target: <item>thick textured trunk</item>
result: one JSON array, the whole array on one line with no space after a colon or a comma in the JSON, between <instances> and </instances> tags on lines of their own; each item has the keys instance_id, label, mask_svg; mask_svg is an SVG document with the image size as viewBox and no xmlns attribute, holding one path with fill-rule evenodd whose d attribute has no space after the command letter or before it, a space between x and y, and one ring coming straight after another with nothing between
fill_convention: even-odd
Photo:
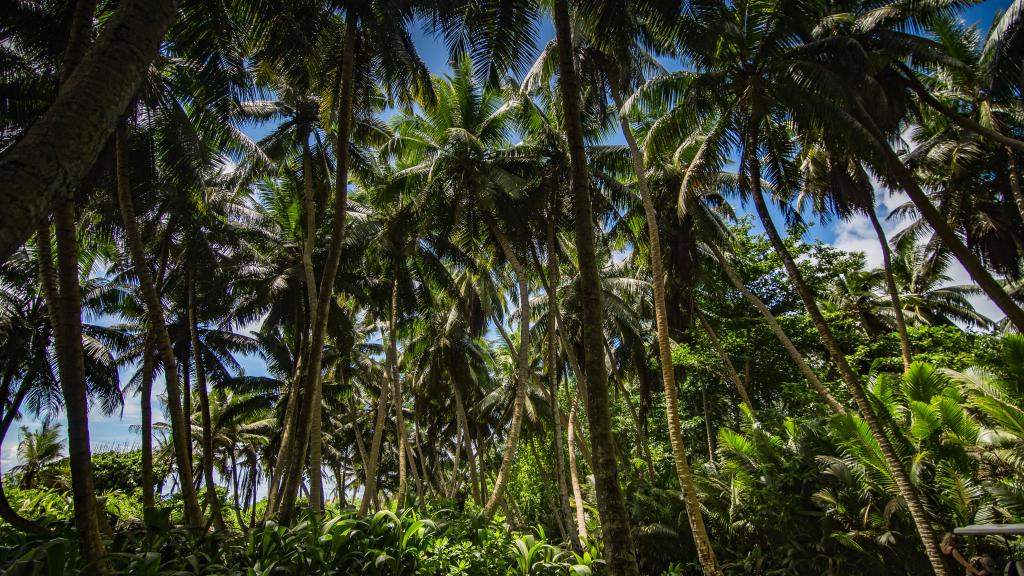
<instances>
[{"instance_id":1,"label":"thick textured trunk","mask_svg":"<svg viewBox=\"0 0 1024 576\"><path fill-rule=\"evenodd\" d=\"M555 471L558 493L558 514L570 540L577 550L582 550L579 534L572 520L572 513L570 509L566 479L563 432L559 415L559 401L558 394L560 379L558 357L558 329L556 316L552 310L552 306L557 306L557 289L560 283L560 278L554 220L557 213L554 199L558 196L553 194L546 223L546 248L548 257L547 270L547 283L546 287L549 304L545 365L548 379L548 398L552 407L553 447L555 454Z\"/></svg>"},{"instance_id":2,"label":"thick textured trunk","mask_svg":"<svg viewBox=\"0 0 1024 576\"><path fill-rule=\"evenodd\" d=\"M206 488L205 492L207 504L210 508L211 519L214 526L219 529L224 528L224 523L214 481L214 454L212 424L206 374L198 328L198 315L194 272L190 268L187 275L188 289L188 318L192 353L196 376L196 384L200 405L202 430L201 435L204 479Z\"/></svg>"},{"instance_id":3,"label":"thick textured trunk","mask_svg":"<svg viewBox=\"0 0 1024 576\"><path fill-rule=\"evenodd\" d=\"M688 456L683 441L679 417L678 396L672 359L665 291L665 279L662 258L661 242L656 213L647 183L645 167L640 152L628 121L620 116L620 125L629 146L631 158L636 175L646 220L650 243L652 279L659 358L668 414L668 426L677 474L683 494L690 526L701 565L706 575L717 576L723 574L705 527L694 480L687 460ZM620 86L613 84L612 91L617 111L622 109ZM749 405L749 398L743 400Z\"/></svg>"},{"instance_id":4,"label":"thick textured trunk","mask_svg":"<svg viewBox=\"0 0 1024 576\"><path fill-rule=\"evenodd\" d=\"M881 423L876 415L858 376L854 373L819 309L814 295L803 279L795 262L774 225L761 190L761 173L756 132L750 130L746 136L743 159L740 164L748 170L752 197L756 211L775 250L782 260L785 268L808 312L814 325L857 405L863 419L868 426L882 453L899 491L911 515L936 576L945 576L946 568L935 536L923 505L904 465L899 459Z\"/></svg>"},{"instance_id":5,"label":"thick textured trunk","mask_svg":"<svg viewBox=\"0 0 1024 576\"><path fill-rule=\"evenodd\" d=\"M887 290L893 307L896 327L900 340L901 352L905 370L908 370L912 361L912 353L901 302L899 291L896 285L892 269L891 250L882 226L873 207L869 207L866 211L874 229L882 251L883 263L883 268Z\"/></svg>"},{"instance_id":6,"label":"thick textured trunk","mask_svg":"<svg viewBox=\"0 0 1024 576\"><path fill-rule=\"evenodd\" d=\"M492 516L503 496L511 471L512 464L517 451L526 399L529 371L530 313L529 294L526 276L526 271L505 234L495 222L489 220L488 224L510 264L516 277L518 289L520 328L520 339L517 349L517 364L515 384L515 397L512 416L505 449L492 491L484 507L484 515Z\"/></svg>"},{"instance_id":7,"label":"thick textured trunk","mask_svg":"<svg viewBox=\"0 0 1024 576\"><path fill-rule=\"evenodd\" d=\"M726 351L713 328L703 313L698 310L697 315L702 327L711 341L716 353L723 364L727 376L734 385L741 400L747 407L750 410L751 414L755 414L755 410L748 393L746 386L741 379Z\"/></svg>"},{"instance_id":8,"label":"thick textured trunk","mask_svg":"<svg viewBox=\"0 0 1024 576\"><path fill-rule=\"evenodd\" d=\"M587 407L590 426L597 502L605 543L605 556L610 575L635 576L639 573L625 501L618 480L618 470L612 435L607 376L603 355L603 312L590 192L590 181L585 153L579 101L579 83L576 75L568 0L556 0L553 11L559 63L559 86L563 104L564 125L568 144L571 174L570 185L573 202L578 260L585 374L587 382Z\"/></svg>"},{"instance_id":9,"label":"thick textured trunk","mask_svg":"<svg viewBox=\"0 0 1024 576\"><path fill-rule=\"evenodd\" d=\"M117 129L116 146L118 202L125 230L126 240L136 274L139 278L140 288L163 365L167 392L167 403L171 418L172 440L178 465L179 482L184 504L185 523L193 530L202 528L202 518L194 487L191 463L185 430L188 425L184 418L181 402L181 391L178 379L177 365L167 328L162 304L146 260L144 247L138 227L138 220L134 210L128 176L127 153L127 128L122 124Z\"/></svg>"},{"instance_id":10,"label":"thick textured trunk","mask_svg":"<svg viewBox=\"0 0 1024 576\"><path fill-rule=\"evenodd\" d=\"M347 209L349 138L352 116L355 46L357 29L355 17L349 13L347 17L342 68L338 115L338 140L336 146L336 166L335 213L330 244L318 295L320 301L326 303L333 292L343 244ZM313 410L320 411L322 358L330 307L326 305L318 307L315 323L312 328L307 378L294 434L292 438L293 447L282 492L280 510L283 523L290 523L294 515L294 506L300 484L310 436L310 423L319 421ZM323 473L319 469L311 470L311 475L318 476Z\"/></svg>"},{"instance_id":11,"label":"thick textured trunk","mask_svg":"<svg viewBox=\"0 0 1024 576\"><path fill-rule=\"evenodd\" d=\"M0 207L0 262L5 262L13 252L27 240L37 222L44 218L56 201L75 189L92 167L138 87L167 30L174 20L178 3L174 0L124 0L107 22L95 45L81 57L80 62L69 75L56 100L46 112L0 160Z\"/></svg>"},{"instance_id":12,"label":"thick textured trunk","mask_svg":"<svg viewBox=\"0 0 1024 576\"><path fill-rule=\"evenodd\" d=\"M775 317L761 299L747 289L738 275L728 262L723 254L717 246L709 245L725 274L736 290L761 313L775 336L782 345L798 368L814 389L833 410L840 414L845 414L845 408L831 395L817 376L807 363L806 360L786 334Z\"/></svg>"}]
</instances>

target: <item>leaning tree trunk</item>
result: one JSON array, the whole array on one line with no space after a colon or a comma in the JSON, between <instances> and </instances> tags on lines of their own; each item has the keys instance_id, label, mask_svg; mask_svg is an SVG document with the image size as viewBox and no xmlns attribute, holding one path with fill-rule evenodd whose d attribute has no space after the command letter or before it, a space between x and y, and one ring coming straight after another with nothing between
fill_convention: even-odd
<instances>
[{"instance_id":1,"label":"leaning tree trunk","mask_svg":"<svg viewBox=\"0 0 1024 576\"><path fill-rule=\"evenodd\" d=\"M704 314L698 310L697 315L702 327L712 343L714 350L722 362L728 377L733 384L744 405L747 407L752 415L756 413L745 385L741 379L718 336Z\"/></svg>"},{"instance_id":2,"label":"leaning tree trunk","mask_svg":"<svg viewBox=\"0 0 1024 576\"><path fill-rule=\"evenodd\" d=\"M331 306L326 305L333 292L343 245L347 207L349 150L348 143L352 118L355 46L357 29L355 17L350 14L347 18L342 68L338 115L338 140L336 146L336 169L335 212L330 245L320 284L318 299L326 304L317 309L316 320L312 330L306 381L292 442L293 446L282 491L280 510L282 521L287 524L293 520L295 501L297 497L310 438L310 424L320 420L313 413L322 409L319 403L322 394L321 369L326 332ZM316 469L311 471L311 475L321 475L320 462L315 462Z\"/></svg>"},{"instance_id":3,"label":"leaning tree trunk","mask_svg":"<svg viewBox=\"0 0 1024 576\"><path fill-rule=\"evenodd\" d=\"M1015 151L1008 145L1005 149L1008 159L1009 182L1012 194L1018 210L1019 216L1024 220L1024 191L1022 191L1022 187L1020 179L1020 166Z\"/></svg>"},{"instance_id":4,"label":"leaning tree trunk","mask_svg":"<svg viewBox=\"0 0 1024 576\"><path fill-rule=\"evenodd\" d=\"M578 410L579 402L577 394L571 400L572 404L568 421L568 448L570 481L573 494L576 531L581 541L588 539L588 530L585 510L576 452L575 443L573 439L578 419Z\"/></svg>"},{"instance_id":5,"label":"leaning tree trunk","mask_svg":"<svg viewBox=\"0 0 1024 576\"><path fill-rule=\"evenodd\" d=\"M210 509L211 520L217 529L225 528L214 481L213 466L214 453L212 423L206 374L198 328L198 317L195 278L191 265L187 273L188 309L188 318L192 355L195 368L202 424L201 437L203 455L203 471L206 488L206 499Z\"/></svg>"},{"instance_id":6,"label":"leaning tree trunk","mask_svg":"<svg viewBox=\"0 0 1024 576\"><path fill-rule=\"evenodd\" d=\"M679 418L678 394L676 386L668 324L668 317L665 292L665 275L663 267L660 234L658 227L657 216L647 183L644 163L629 123L620 113L619 119L622 130L629 146L630 154L636 176L646 220L650 243L650 255L658 348L666 405L670 442L673 452L677 474L683 494L690 526L697 550L699 560L706 575L719 576L722 572L706 529L700 507L700 503L683 440ZM617 110L622 110L620 86L613 81L612 92ZM744 399L749 406L749 398Z\"/></svg>"},{"instance_id":7,"label":"leaning tree trunk","mask_svg":"<svg viewBox=\"0 0 1024 576\"><path fill-rule=\"evenodd\" d=\"M457 420L462 430L462 440L469 470L471 493L475 503L479 505L483 504L483 497L480 488L480 483L478 477L476 461L473 454L468 421L462 396L457 384L453 382L453 394L455 402Z\"/></svg>"},{"instance_id":8,"label":"leaning tree trunk","mask_svg":"<svg viewBox=\"0 0 1024 576\"><path fill-rule=\"evenodd\" d=\"M758 215L773 247L782 260L788 274L804 304L819 335L832 358L880 449L899 491L912 517L934 572L938 576L945 576L946 570L940 549L926 512L905 468L897 456L892 444L874 410L858 377L848 363L846 356L838 344L819 309L814 295L806 283L773 223L761 189L761 174L756 131L748 129L741 166L746 166L748 171L752 198Z\"/></svg>"},{"instance_id":9,"label":"leaning tree trunk","mask_svg":"<svg viewBox=\"0 0 1024 576\"><path fill-rule=\"evenodd\" d=\"M120 3L90 51L81 53L80 65L72 67L64 66L67 76L55 101L21 138L0 158L0 207L0 262L4 262L29 238L36 223L45 218L55 202L64 195L71 193L92 168L137 89L158 49L164 34L174 21L178 2L174 0L126 0ZM88 12L90 27L92 15Z\"/></svg>"},{"instance_id":10,"label":"leaning tree trunk","mask_svg":"<svg viewBox=\"0 0 1024 576\"><path fill-rule=\"evenodd\" d=\"M144 247L138 227L138 220L132 203L127 160L127 129L123 123L118 126L116 133L117 190L119 205L125 230L126 240L136 274L139 278L140 288L163 365L167 394L167 405L171 418L172 440L177 463L180 488L184 504L185 523L193 530L200 529L204 525L194 487L191 463L184 430L188 424L184 419L181 401L181 393L176 362L164 315L164 310L146 260Z\"/></svg>"},{"instance_id":11,"label":"leaning tree trunk","mask_svg":"<svg viewBox=\"0 0 1024 576\"><path fill-rule=\"evenodd\" d=\"M497 224L489 220L488 225L513 269L517 281L519 302L520 336L517 352L517 364L515 384L515 396L511 421L504 454L490 495L484 507L484 515L490 517L500 503L510 476L512 464L517 451L526 399L526 389L528 385L530 328L529 330L530 314L529 294L525 270L504 232Z\"/></svg>"},{"instance_id":12,"label":"leaning tree trunk","mask_svg":"<svg viewBox=\"0 0 1024 576\"><path fill-rule=\"evenodd\" d=\"M800 371L815 390L834 411L840 414L845 414L845 409L829 392L808 364L803 356L785 333L775 317L761 299L747 289L738 275L728 262L718 247L713 245L709 246L727 277L736 290L761 313L772 332L787 352Z\"/></svg>"},{"instance_id":13,"label":"leaning tree trunk","mask_svg":"<svg viewBox=\"0 0 1024 576\"><path fill-rule=\"evenodd\" d=\"M564 440L558 406L559 402L558 393L560 378L557 360L558 352L557 319L552 307L557 305L557 290L560 283L560 277L554 219L557 213L555 202L558 195L552 194L546 226L546 236L548 259L547 283L546 287L549 304L547 341L545 365L548 372L548 395L552 410L553 439L555 456L555 473L558 491L558 512L567 531L570 540L575 549L582 550L579 534L573 522L569 504L563 446Z\"/></svg>"},{"instance_id":14,"label":"leaning tree trunk","mask_svg":"<svg viewBox=\"0 0 1024 576\"><path fill-rule=\"evenodd\" d=\"M607 377L603 354L603 332L601 292L590 192L590 181L585 153L579 101L579 85L573 59L573 45L568 0L555 0L554 15L560 78L559 86L563 104L564 125L570 151L569 158L571 171L570 188L573 198L582 315L585 375L587 380L587 407L591 433L598 509L603 529L607 565L611 575L636 576L639 570L632 542L632 533L621 489L618 483L618 469L612 436Z\"/></svg>"},{"instance_id":15,"label":"leaning tree trunk","mask_svg":"<svg viewBox=\"0 0 1024 576\"><path fill-rule=\"evenodd\" d=\"M48 533L47 529L33 521L20 515L10 504L5 492L2 479L2 474L0 474L0 517L17 530L30 534L44 535ZM9 402L9 411L3 414L0 423L0 444L5 439L10 427L31 387L31 385L26 381L21 383L15 397ZM13 374L5 375L3 393L0 398L8 398L9 385L13 378ZM4 407L0 403L0 413Z\"/></svg>"},{"instance_id":16,"label":"leaning tree trunk","mask_svg":"<svg viewBox=\"0 0 1024 576\"><path fill-rule=\"evenodd\" d=\"M385 375L384 381L381 383L373 434L368 458L364 462L364 491L360 506L359 514L364 515L368 512L371 501L375 501L377 497L377 486L378 466L385 423L389 402L389 376ZM397 276L392 281L391 317L395 317L397 313L398 299L398 281Z\"/></svg>"},{"instance_id":17,"label":"leaning tree trunk","mask_svg":"<svg viewBox=\"0 0 1024 576\"><path fill-rule=\"evenodd\" d=\"M880 244L883 260L883 269L886 285L893 308L896 327L900 339L901 353L904 365L904 371L908 370L912 361L912 352L901 301L898 289L896 285L892 269L891 250L882 226L873 207L868 207L866 211Z\"/></svg>"}]
</instances>

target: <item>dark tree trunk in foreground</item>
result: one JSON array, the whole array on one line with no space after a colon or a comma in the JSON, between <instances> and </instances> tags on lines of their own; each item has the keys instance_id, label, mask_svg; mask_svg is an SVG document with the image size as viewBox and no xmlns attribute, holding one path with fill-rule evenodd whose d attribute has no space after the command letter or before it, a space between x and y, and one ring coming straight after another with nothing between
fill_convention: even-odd
<instances>
[{"instance_id":1,"label":"dark tree trunk in foreground","mask_svg":"<svg viewBox=\"0 0 1024 576\"><path fill-rule=\"evenodd\" d=\"M96 43L74 68L55 101L46 112L0 160L0 221L0 262L6 262L12 253L28 239L36 223L45 217L57 201L73 191L92 167L136 91L166 32L175 19L177 2L173 0L124 0L106 24Z\"/></svg>"},{"instance_id":2,"label":"dark tree trunk in foreground","mask_svg":"<svg viewBox=\"0 0 1024 576\"><path fill-rule=\"evenodd\" d=\"M571 184L575 220L576 242L578 255L584 350L584 367L587 383L587 406L591 432L596 494L605 543L605 555L609 572L616 575L630 576L639 575L639 570L632 542L631 530L621 489L618 483L618 470L612 435L606 366L604 362L602 308L589 182L579 104L579 85L575 69L568 0L556 0L554 7L555 30L558 48L560 81L559 85L563 103L565 131L570 150Z\"/></svg>"}]
</instances>

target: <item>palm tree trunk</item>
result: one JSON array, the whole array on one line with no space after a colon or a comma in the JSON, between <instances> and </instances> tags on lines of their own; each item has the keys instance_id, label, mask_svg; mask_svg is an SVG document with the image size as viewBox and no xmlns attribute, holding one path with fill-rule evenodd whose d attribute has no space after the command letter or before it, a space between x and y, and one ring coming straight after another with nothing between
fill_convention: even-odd
<instances>
[{"instance_id":1,"label":"palm tree trunk","mask_svg":"<svg viewBox=\"0 0 1024 576\"><path fill-rule=\"evenodd\" d=\"M473 456L472 445L467 417L461 392L457 384L453 383L453 392L456 408L456 415L458 423L462 430L462 441L464 445L470 476L470 486L473 499L479 506L483 501L478 478L476 462Z\"/></svg>"},{"instance_id":2,"label":"palm tree trunk","mask_svg":"<svg viewBox=\"0 0 1024 576\"><path fill-rule=\"evenodd\" d=\"M1005 149L1008 159L1008 164L1009 180L1011 191L1018 209L1019 215L1024 219L1024 191L1022 191L1022 187L1020 179L1020 167L1016 153L1011 147L1007 146Z\"/></svg>"},{"instance_id":3,"label":"palm tree trunk","mask_svg":"<svg viewBox=\"0 0 1024 576\"><path fill-rule=\"evenodd\" d=\"M518 289L520 328L520 339L517 350L516 391L509 433L506 439L506 446L492 491L484 507L484 516L492 516L503 496L510 474L513 461L516 455L526 399L529 366L530 314L529 294L525 270L504 232L489 218L488 224L515 273Z\"/></svg>"},{"instance_id":4,"label":"palm tree trunk","mask_svg":"<svg viewBox=\"0 0 1024 576\"><path fill-rule=\"evenodd\" d=\"M212 423L207 386L206 372L202 356L202 351L198 328L198 314L196 296L195 275L190 265L187 273L188 291L188 318L193 360L196 374L198 395L200 404L202 431L203 471L206 488L206 498L210 511L212 523L218 529L224 528L224 523L216 490L213 471L214 457Z\"/></svg>"},{"instance_id":5,"label":"palm tree trunk","mask_svg":"<svg viewBox=\"0 0 1024 576\"><path fill-rule=\"evenodd\" d=\"M62 89L51 106L0 159L0 207L0 262L4 262L30 237L34 225L44 218L58 199L74 190L91 169L137 89L158 49L165 32L175 20L178 2L174 0L126 0L119 4L94 46L86 53L89 36L68 43L82 48L68 51L62 71ZM86 14L91 28L93 2L79 2L83 9L75 11ZM81 66L69 66L70 61L81 62Z\"/></svg>"},{"instance_id":6,"label":"palm tree trunk","mask_svg":"<svg viewBox=\"0 0 1024 576\"><path fill-rule=\"evenodd\" d=\"M946 570L939 546L926 512L903 464L899 461L891 442L878 418L858 377L848 363L845 355L839 346L818 307L814 295L803 279L792 257L773 223L761 190L761 175L760 162L757 156L758 147L756 131L750 128L746 137L743 159L740 164L749 170L751 193L756 211L775 250L779 255L789 276L802 300L826 348L831 356L879 447L901 495L909 510L936 576L945 576Z\"/></svg>"},{"instance_id":7,"label":"palm tree trunk","mask_svg":"<svg viewBox=\"0 0 1024 576\"><path fill-rule=\"evenodd\" d=\"M901 352L904 365L904 370L908 370L912 361L912 352L899 292L893 275L891 259L891 250L882 226L873 207L868 207L866 211L879 241L882 252L883 262L883 269L887 288L894 311L895 322L900 340Z\"/></svg>"},{"instance_id":8,"label":"palm tree trunk","mask_svg":"<svg viewBox=\"0 0 1024 576\"><path fill-rule=\"evenodd\" d=\"M0 476L0 518L16 529L29 534L47 534L48 530L35 522L20 515L10 504L5 493L1 473ZM28 381L23 381L9 404L10 409L2 415L2 423L0 423L0 444L2 444L11 425L31 387ZM10 384L13 379L13 374L6 374L4 380L4 390L0 398L7 398ZM0 403L0 413L4 405Z\"/></svg>"},{"instance_id":9,"label":"palm tree trunk","mask_svg":"<svg viewBox=\"0 0 1024 576\"><path fill-rule=\"evenodd\" d=\"M171 417L172 439L177 462L180 488L184 503L185 522L193 531L202 527L202 518L194 488L192 471L185 431L188 424L184 419L181 402L181 391L178 379L177 365L164 317L163 306L158 295L152 275L146 262L144 246L138 228L138 222L132 202L127 163L127 128L122 122L116 130L117 188L119 205L125 229L126 239L147 311L164 367L168 409Z\"/></svg>"},{"instance_id":10,"label":"palm tree trunk","mask_svg":"<svg viewBox=\"0 0 1024 576\"><path fill-rule=\"evenodd\" d=\"M357 29L355 16L347 14L338 114L338 142L336 146L336 170L335 213L330 244L319 291L319 301L326 303L333 292L343 245L347 207L348 179L348 143L352 116L355 46ZM312 332L309 353L308 375L296 425L296 433L292 439L294 445L282 494L281 515L283 523L291 523L294 513L294 508L310 438L310 425L319 423L319 417L313 413L322 409L319 403L321 396L321 367L328 320L331 307L324 304L318 308ZM321 461L311 462L311 477L322 478ZM319 442L320 438L316 436L314 440Z\"/></svg>"},{"instance_id":11,"label":"palm tree trunk","mask_svg":"<svg viewBox=\"0 0 1024 576\"><path fill-rule=\"evenodd\" d=\"M736 290L762 314L774 335L787 352L800 371L816 391L823 399L836 413L845 414L845 409L829 392L807 363L803 356L785 333L775 317L761 299L747 289L738 275L728 262L719 248L713 244L709 246L727 277Z\"/></svg>"},{"instance_id":12,"label":"palm tree trunk","mask_svg":"<svg viewBox=\"0 0 1024 576\"><path fill-rule=\"evenodd\" d=\"M569 438L568 447L570 480L573 494L576 531L581 541L588 539L588 534L582 489L579 476L578 466L573 438L577 422L577 416L579 403L577 394L571 399L572 405L568 422L568 434Z\"/></svg>"},{"instance_id":13,"label":"palm tree trunk","mask_svg":"<svg viewBox=\"0 0 1024 576\"><path fill-rule=\"evenodd\" d=\"M142 378L140 390L141 416L141 435L143 502L144 508L155 508L154 478L153 465L152 422L152 410L151 399L155 368L154 364L153 351L155 340L151 327L148 326L143 346L143 355Z\"/></svg>"},{"instance_id":14,"label":"palm tree trunk","mask_svg":"<svg viewBox=\"0 0 1024 576\"><path fill-rule=\"evenodd\" d=\"M645 214L650 243L650 255L659 358L666 401L670 439L681 489L683 493L690 525L700 562L705 574L713 576L720 576L722 572L705 526L693 477L687 459L686 449L683 443L679 418L678 396L672 359L665 291L665 280L657 216L647 183L644 163L634 136L627 120L619 114L620 126L628 144ZM621 89L613 79L612 93L617 110L622 110Z\"/></svg>"},{"instance_id":15,"label":"palm tree trunk","mask_svg":"<svg viewBox=\"0 0 1024 576\"><path fill-rule=\"evenodd\" d=\"M551 307L557 305L557 288L560 284L560 278L554 220L557 213L555 202L557 195L552 194L546 226L546 247L548 256L546 289L549 303L547 342L545 364L548 374L548 398L552 407L553 441L553 449L555 453L555 473L558 491L558 513L561 520L560 524L565 526L570 541L575 549L583 550L578 532L573 522L569 504L563 447L564 442L560 417L558 392L560 381L559 369L557 363L557 319Z\"/></svg>"},{"instance_id":16,"label":"palm tree trunk","mask_svg":"<svg viewBox=\"0 0 1024 576\"><path fill-rule=\"evenodd\" d=\"M395 274L392 287L391 306L388 324L387 373L387 379L392 387L393 400L392 407L395 412L399 486L396 495L397 502L396 507L398 511L403 510L408 488L408 471L407 444L408 440L404 424L402 388L398 367L397 333L398 297L398 264L396 264Z\"/></svg>"},{"instance_id":17,"label":"palm tree trunk","mask_svg":"<svg viewBox=\"0 0 1024 576\"><path fill-rule=\"evenodd\" d=\"M367 462L364 468L365 479L363 496L360 506L359 514L364 515L368 512L371 501L375 501L377 497L377 484L378 466L387 410L389 403L389 387L385 381L381 386L376 415L373 435ZM392 289L397 291L397 286Z\"/></svg>"},{"instance_id":18,"label":"palm tree trunk","mask_svg":"<svg viewBox=\"0 0 1024 576\"><path fill-rule=\"evenodd\" d=\"M605 339L605 349L609 365L612 371L611 378L622 395L628 411L633 422L637 436L638 446L642 459L644 460L649 481L653 483L655 476L653 466L653 461L645 435L643 432L643 426L639 413L632 400L631 394L623 382L623 378L620 377L616 368L615 359L613 355L607 339Z\"/></svg>"},{"instance_id":19,"label":"palm tree trunk","mask_svg":"<svg viewBox=\"0 0 1024 576\"><path fill-rule=\"evenodd\" d=\"M587 382L587 408L590 425L597 502L604 535L606 560L610 574L621 576L637 576L639 569L632 542L632 533L621 489L618 483L618 469L613 444L606 369L603 356L603 313L590 192L590 181L585 154L579 102L579 83L576 75L568 0L556 0L554 6L554 20L559 62L559 86L563 104L564 127L570 151L569 158L571 171L570 188L573 198L582 315L585 375Z\"/></svg>"},{"instance_id":20,"label":"palm tree trunk","mask_svg":"<svg viewBox=\"0 0 1024 576\"><path fill-rule=\"evenodd\" d=\"M233 505L235 517L240 529L244 532L248 530L242 514L242 509L239 497L240 490L237 467L237 459L233 445L230 449L231 469L230 474L231 478L232 494L234 506Z\"/></svg>"},{"instance_id":21,"label":"palm tree trunk","mask_svg":"<svg viewBox=\"0 0 1024 576\"><path fill-rule=\"evenodd\" d=\"M703 312L698 310L697 315L702 327L712 342L713 347L723 364L727 375L734 385L742 401L747 407L752 415L756 413L749 396L747 389L728 356L728 354Z\"/></svg>"},{"instance_id":22,"label":"palm tree trunk","mask_svg":"<svg viewBox=\"0 0 1024 576\"><path fill-rule=\"evenodd\" d=\"M708 449L708 458L709 462L713 462L714 460L716 449L714 437L710 417L709 403L707 397L707 393L706 388L703 388L701 392L704 419L705 423L706 440Z\"/></svg>"}]
</instances>

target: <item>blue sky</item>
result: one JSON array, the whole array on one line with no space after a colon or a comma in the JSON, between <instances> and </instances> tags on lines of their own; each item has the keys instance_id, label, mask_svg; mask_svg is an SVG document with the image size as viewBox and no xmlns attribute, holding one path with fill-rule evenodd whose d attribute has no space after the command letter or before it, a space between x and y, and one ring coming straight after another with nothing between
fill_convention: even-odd
<instances>
[{"instance_id":1,"label":"blue sky","mask_svg":"<svg viewBox=\"0 0 1024 576\"><path fill-rule=\"evenodd\" d=\"M865 252L869 265L878 265L881 259L880 252L869 222L863 218L837 223L817 224L811 227L804 240L820 240L844 249ZM138 434L131 431L129 427L140 424L140 411L137 398L127 398L123 414L107 416L96 413L91 415L90 430L91 441L94 451L124 445L132 445L138 443ZM449 54L442 40L421 29L415 29L414 40L421 57L433 73L443 74L449 71ZM1009 6L1009 0L989 0L966 9L962 17L965 23L987 28L995 13ZM0 465L5 472L16 462L16 448L21 436L20 425L26 425L31 429L39 425L34 419L26 419L12 427L0 449ZM555 36L549 19L545 19L538 24L538 49ZM240 360L247 374L264 374L266 369L258 357L247 357ZM880 189L878 200L887 212L904 201L902 195L891 195ZM993 305L983 298L975 303L985 313L998 317ZM966 273L959 267L952 271L956 283L967 282ZM251 130L251 136L257 139L267 132L268 127ZM900 227L900 223L887 223L888 232L894 232ZM122 376L126 379L132 368L122 370ZM621 143L621 135L608 141ZM162 393L162 383L158 383L156 393ZM162 418L158 411L154 418Z\"/></svg>"}]
</instances>

